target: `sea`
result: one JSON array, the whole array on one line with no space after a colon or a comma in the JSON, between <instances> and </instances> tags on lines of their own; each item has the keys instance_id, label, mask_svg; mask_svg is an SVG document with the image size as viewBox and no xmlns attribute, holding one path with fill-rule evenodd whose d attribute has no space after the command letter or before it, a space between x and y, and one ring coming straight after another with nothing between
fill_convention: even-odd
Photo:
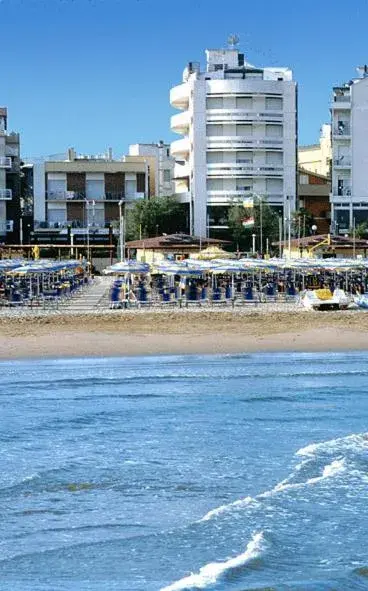
<instances>
[{"instance_id":1,"label":"sea","mask_svg":"<svg viewBox=\"0 0 368 591\"><path fill-rule=\"evenodd\" d=\"M0 367L0 590L13 591L185 591L204 590L213 591L343 591L368 589L368 353L283 353L218 356L159 356L128 358L70 359L1 362Z\"/></svg>"}]
</instances>

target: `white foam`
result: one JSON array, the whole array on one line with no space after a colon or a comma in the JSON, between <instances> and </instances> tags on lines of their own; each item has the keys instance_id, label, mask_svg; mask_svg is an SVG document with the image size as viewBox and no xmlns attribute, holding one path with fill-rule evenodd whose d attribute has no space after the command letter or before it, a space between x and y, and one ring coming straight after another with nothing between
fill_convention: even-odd
<instances>
[{"instance_id":1,"label":"white foam","mask_svg":"<svg viewBox=\"0 0 368 591\"><path fill-rule=\"evenodd\" d=\"M224 513L230 512L233 508L241 508L250 504L256 500L252 497L248 496L247 497L219 507L209 511L206 515L199 520L198 519L198 523L207 521Z\"/></svg>"},{"instance_id":2,"label":"white foam","mask_svg":"<svg viewBox=\"0 0 368 591\"><path fill-rule=\"evenodd\" d=\"M298 450L296 453L297 456L305 456L310 457L315 455L319 451L332 451L337 449L341 449L341 447L347 448L351 448L359 450L363 449L367 449L368 445L368 433L362 433L360 434L355 434L340 438L338 438L319 443L314 443L307 446Z\"/></svg>"},{"instance_id":3,"label":"white foam","mask_svg":"<svg viewBox=\"0 0 368 591\"><path fill-rule=\"evenodd\" d=\"M173 583L159 591L181 591L192 588L203 589L210 585L214 584L218 579L221 576L231 569L239 567L256 558L260 555L264 547L264 539L263 532L258 532L253 535L246 548L245 552L224 562L210 563L200 568L199 573L190 575Z\"/></svg>"}]
</instances>

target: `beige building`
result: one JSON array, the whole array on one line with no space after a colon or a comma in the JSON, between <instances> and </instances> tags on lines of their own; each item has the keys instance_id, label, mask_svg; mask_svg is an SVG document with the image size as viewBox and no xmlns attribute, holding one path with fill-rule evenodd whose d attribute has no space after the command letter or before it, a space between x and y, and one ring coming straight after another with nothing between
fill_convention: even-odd
<instances>
[{"instance_id":1,"label":"beige building","mask_svg":"<svg viewBox=\"0 0 368 591\"><path fill-rule=\"evenodd\" d=\"M298 149L298 165L305 170L327 177L331 177L331 160L332 156L331 137L331 125L327 124L324 124L321 129L319 144L304 146L300 146Z\"/></svg>"},{"instance_id":2,"label":"beige building","mask_svg":"<svg viewBox=\"0 0 368 591\"><path fill-rule=\"evenodd\" d=\"M79 155L72 148L64 155L60 155L33 162L34 212L34 225L35 235L53 235L57 242L61 242L71 228L72 235L85 234L87 230L96 240L109 232L109 227L113 226L117 228L119 224L119 204L125 208L148 196L148 166L147 161L131 158L114 159L110 149L106 154L93 156Z\"/></svg>"}]
</instances>

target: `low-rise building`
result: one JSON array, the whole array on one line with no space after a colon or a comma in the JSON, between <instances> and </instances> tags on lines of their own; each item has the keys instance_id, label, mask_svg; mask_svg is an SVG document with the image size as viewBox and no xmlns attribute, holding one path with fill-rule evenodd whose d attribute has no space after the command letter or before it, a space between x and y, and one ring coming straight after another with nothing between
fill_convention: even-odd
<instances>
[{"instance_id":1,"label":"low-rise building","mask_svg":"<svg viewBox=\"0 0 368 591\"><path fill-rule=\"evenodd\" d=\"M134 255L138 261L150 263L157 263L165 259L178 260L187 258L196 253L200 252L202 248L209 246L221 246L227 242L222 240L207 238L203 238L182 234L174 234L170 235L164 235L156 237L132 241L125 243L128 250L128 258Z\"/></svg>"},{"instance_id":2,"label":"low-rise building","mask_svg":"<svg viewBox=\"0 0 368 591\"><path fill-rule=\"evenodd\" d=\"M20 194L21 190L20 183L20 139L18 133L8 133L8 121L7 108L0 106L0 242L12 243L18 241L19 237L20 203Z\"/></svg>"},{"instance_id":3,"label":"low-rise building","mask_svg":"<svg viewBox=\"0 0 368 591\"><path fill-rule=\"evenodd\" d=\"M315 173L309 171L299 167L298 172L298 191L299 209L303 208L313 215L315 224L317 227L317 232L321 234L330 232L331 218L330 201L331 181L328 177ZM303 230L301 234L303 235Z\"/></svg>"},{"instance_id":4,"label":"low-rise building","mask_svg":"<svg viewBox=\"0 0 368 591\"><path fill-rule=\"evenodd\" d=\"M67 154L33 161L34 223L34 240L43 243L62 243L70 239L70 233L75 239L75 243L88 238L92 243L105 242L112 230L117 235L121 211L148 196L148 166L146 161L132 158L114 159L110 149L106 154L94 156L78 155L74 149L69 149Z\"/></svg>"}]
</instances>

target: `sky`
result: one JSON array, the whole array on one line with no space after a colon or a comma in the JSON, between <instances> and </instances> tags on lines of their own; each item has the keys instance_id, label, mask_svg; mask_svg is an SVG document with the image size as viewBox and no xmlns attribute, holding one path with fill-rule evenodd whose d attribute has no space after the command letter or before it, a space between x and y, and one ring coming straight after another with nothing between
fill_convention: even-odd
<instances>
[{"instance_id":1,"label":"sky","mask_svg":"<svg viewBox=\"0 0 368 591\"><path fill-rule=\"evenodd\" d=\"M188 61L200 61L204 65L204 49L225 47L229 34L236 33L240 39L239 49L244 52L248 61L258 66L289 66L298 84L299 123L299 144L317 143L321 125L329 120L329 101L332 87L356 76L356 67L368 61L367 34L368 0L310 0L306 2L291 0L183 0L0 0L1 50L0 106L8 106L8 129L21 132L22 157L34 157L62 152L72 146L80 153L97 154L112 146L115 156L126 154L130 143L179 139L170 132L170 117L174 112L169 103L169 89L181 82L182 72Z\"/></svg>"}]
</instances>

